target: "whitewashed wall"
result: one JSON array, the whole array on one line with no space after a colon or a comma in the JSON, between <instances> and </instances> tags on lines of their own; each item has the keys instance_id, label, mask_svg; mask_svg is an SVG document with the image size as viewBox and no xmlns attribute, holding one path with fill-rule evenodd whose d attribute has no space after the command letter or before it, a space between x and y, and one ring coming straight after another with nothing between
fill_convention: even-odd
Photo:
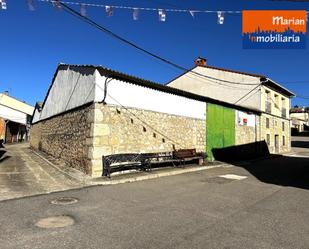
<instances>
[{"instance_id":1,"label":"whitewashed wall","mask_svg":"<svg viewBox=\"0 0 309 249\"><path fill-rule=\"evenodd\" d=\"M59 69L58 73L56 77L53 85L45 102L44 106L42 110L40 119L44 119L74 108L78 107L88 102L92 102L94 98L95 80L94 70L90 69L86 69L81 67L75 67L73 66L68 69Z\"/></svg>"},{"instance_id":2,"label":"whitewashed wall","mask_svg":"<svg viewBox=\"0 0 309 249\"><path fill-rule=\"evenodd\" d=\"M32 119L32 123L34 123L40 120L41 111L40 113L38 110L39 109L35 109Z\"/></svg>"},{"instance_id":3,"label":"whitewashed wall","mask_svg":"<svg viewBox=\"0 0 309 249\"><path fill-rule=\"evenodd\" d=\"M236 111L236 124L239 125L245 125L251 127L255 127L256 125L256 115L254 114L249 114L245 112L240 111ZM244 120L246 119L247 120L247 124L245 124Z\"/></svg>"},{"instance_id":4,"label":"whitewashed wall","mask_svg":"<svg viewBox=\"0 0 309 249\"><path fill-rule=\"evenodd\" d=\"M217 81L210 79L191 73L187 73L174 80L168 84L171 88L172 87L204 96L223 101L229 103L233 104L242 97L244 96L257 86L260 82L260 78L236 73L213 69L205 67L197 67L192 70L197 73L212 77L217 79L226 80L238 83L247 83L253 85L238 85L226 83L221 81ZM245 98L236 104L244 107L257 109L261 109L261 95L260 88L257 88Z\"/></svg>"},{"instance_id":5,"label":"whitewashed wall","mask_svg":"<svg viewBox=\"0 0 309 249\"><path fill-rule=\"evenodd\" d=\"M171 94L136 85L113 79L108 83L107 92L107 96L105 102L112 105L121 105L128 107L143 109L158 112L193 118L202 119L206 119L206 103ZM102 101L104 97L105 76L101 76L99 72L97 72L97 84L96 88L95 101Z\"/></svg>"},{"instance_id":6,"label":"whitewashed wall","mask_svg":"<svg viewBox=\"0 0 309 249\"><path fill-rule=\"evenodd\" d=\"M16 122L16 123L25 124L27 123L27 114L24 113L10 108L2 105L0 105L0 117L2 117L2 118Z\"/></svg>"}]
</instances>

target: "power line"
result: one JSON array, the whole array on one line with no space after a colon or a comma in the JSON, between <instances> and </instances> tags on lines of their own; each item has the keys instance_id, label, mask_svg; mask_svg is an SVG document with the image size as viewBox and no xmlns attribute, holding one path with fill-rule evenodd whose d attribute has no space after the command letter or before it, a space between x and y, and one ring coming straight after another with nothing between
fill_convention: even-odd
<instances>
[{"instance_id":1,"label":"power line","mask_svg":"<svg viewBox=\"0 0 309 249\"><path fill-rule=\"evenodd\" d=\"M66 12L76 17L92 26L101 31L126 44L148 55L169 65L182 71L186 72L206 78L218 81L217 84L222 84L218 82L222 82L235 85L248 85L253 86L257 85L256 82L244 83L246 82L235 82L227 80L220 79L202 74L197 72L192 71L171 61L166 59L147 50L122 37L118 35L110 30L102 26L96 22L87 17L82 15L62 2L58 0L57 1L47 0L43 0L46 1L56 2L58 3L63 7Z\"/></svg>"},{"instance_id":2,"label":"power line","mask_svg":"<svg viewBox=\"0 0 309 249\"><path fill-rule=\"evenodd\" d=\"M236 101L234 104L237 104L239 102L251 93L262 85L262 83L260 83L260 84L256 86L256 87L251 90L246 94Z\"/></svg>"},{"instance_id":3,"label":"power line","mask_svg":"<svg viewBox=\"0 0 309 249\"><path fill-rule=\"evenodd\" d=\"M309 100L309 97L298 95L294 96L297 98L306 99L304 100Z\"/></svg>"}]
</instances>

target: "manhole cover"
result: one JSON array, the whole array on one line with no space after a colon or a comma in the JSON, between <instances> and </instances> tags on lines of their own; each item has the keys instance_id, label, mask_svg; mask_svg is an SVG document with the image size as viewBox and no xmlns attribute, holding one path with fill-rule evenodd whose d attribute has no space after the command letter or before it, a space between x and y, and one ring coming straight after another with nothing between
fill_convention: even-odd
<instances>
[{"instance_id":1,"label":"manhole cover","mask_svg":"<svg viewBox=\"0 0 309 249\"><path fill-rule=\"evenodd\" d=\"M74 219L68 216L51 216L53 217L49 217L41 219L36 223L35 222L35 226L42 228L47 228L45 229L52 228L60 228L72 225L74 224Z\"/></svg>"},{"instance_id":2,"label":"manhole cover","mask_svg":"<svg viewBox=\"0 0 309 249\"><path fill-rule=\"evenodd\" d=\"M57 198L51 201L52 204L61 205L67 205L77 203L79 200L77 198L71 197L61 197Z\"/></svg>"}]
</instances>

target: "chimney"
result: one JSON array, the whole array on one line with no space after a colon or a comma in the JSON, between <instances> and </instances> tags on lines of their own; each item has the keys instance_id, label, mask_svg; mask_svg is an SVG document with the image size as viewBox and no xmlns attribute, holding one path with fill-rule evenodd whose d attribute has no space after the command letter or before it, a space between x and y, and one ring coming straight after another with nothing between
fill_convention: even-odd
<instances>
[{"instance_id":1,"label":"chimney","mask_svg":"<svg viewBox=\"0 0 309 249\"><path fill-rule=\"evenodd\" d=\"M195 65L197 66L206 67L207 63L207 60L205 58L199 57L195 60Z\"/></svg>"}]
</instances>

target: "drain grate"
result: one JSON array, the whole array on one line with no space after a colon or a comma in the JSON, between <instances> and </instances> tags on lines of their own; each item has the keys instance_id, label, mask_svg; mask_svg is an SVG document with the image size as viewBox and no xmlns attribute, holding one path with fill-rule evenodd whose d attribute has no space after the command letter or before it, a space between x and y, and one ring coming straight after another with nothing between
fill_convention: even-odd
<instances>
[{"instance_id":1,"label":"drain grate","mask_svg":"<svg viewBox=\"0 0 309 249\"><path fill-rule=\"evenodd\" d=\"M51 202L51 204L60 205L68 205L76 203L80 200L79 199L72 197L58 197L60 198L53 199Z\"/></svg>"},{"instance_id":2,"label":"drain grate","mask_svg":"<svg viewBox=\"0 0 309 249\"><path fill-rule=\"evenodd\" d=\"M60 228L73 225L74 223L74 219L69 216L61 215L63 216L53 216L45 218L40 219L39 221L35 223L35 226L42 228L48 229L53 228Z\"/></svg>"}]
</instances>

